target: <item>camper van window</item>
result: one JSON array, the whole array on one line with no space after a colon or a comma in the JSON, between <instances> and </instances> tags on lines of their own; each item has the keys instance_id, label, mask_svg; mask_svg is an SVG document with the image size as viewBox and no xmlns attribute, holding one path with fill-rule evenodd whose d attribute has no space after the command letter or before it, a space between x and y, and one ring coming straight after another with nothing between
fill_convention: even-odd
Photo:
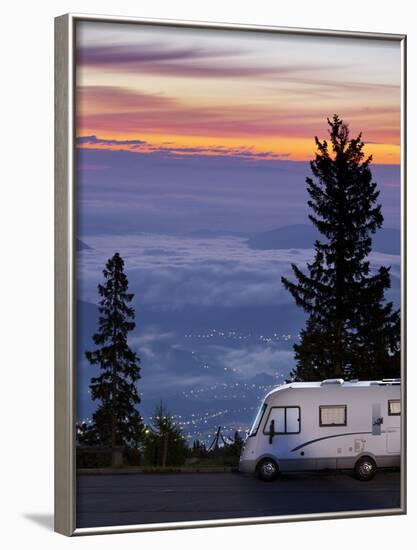
<instances>
[{"instance_id":1,"label":"camper van window","mask_svg":"<svg viewBox=\"0 0 417 550\"><path fill-rule=\"evenodd\" d=\"M271 421L274 420L274 434L289 434L300 433L301 427L301 416L300 407L296 406L289 406L287 407L272 407L271 409L264 427L263 433L266 435L270 435L270 431Z\"/></svg>"},{"instance_id":2,"label":"camper van window","mask_svg":"<svg viewBox=\"0 0 417 550\"><path fill-rule=\"evenodd\" d=\"M259 410L251 428L248 434L248 436L252 436L256 435L257 432L260 424L262 420L264 414L267 407L267 403L264 403Z\"/></svg>"},{"instance_id":3,"label":"camper van window","mask_svg":"<svg viewBox=\"0 0 417 550\"><path fill-rule=\"evenodd\" d=\"M321 427L330 426L347 426L347 409L346 405L334 405L328 406L319 406L319 424Z\"/></svg>"},{"instance_id":4,"label":"camper van window","mask_svg":"<svg viewBox=\"0 0 417 550\"><path fill-rule=\"evenodd\" d=\"M390 416L399 415L401 414L401 405L400 400L389 400L388 403L388 413Z\"/></svg>"}]
</instances>

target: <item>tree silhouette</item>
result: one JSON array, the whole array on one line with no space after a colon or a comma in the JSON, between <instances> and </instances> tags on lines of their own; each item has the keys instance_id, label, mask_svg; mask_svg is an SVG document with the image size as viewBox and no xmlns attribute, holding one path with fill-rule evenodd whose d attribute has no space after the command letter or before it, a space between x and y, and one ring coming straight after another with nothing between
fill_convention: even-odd
<instances>
[{"instance_id":1,"label":"tree silhouette","mask_svg":"<svg viewBox=\"0 0 417 550\"><path fill-rule=\"evenodd\" d=\"M351 140L348 126L335 114L332 120L328 119L330 143L315 138L317 149L315 160L310 163L314 178L307 178L308 204L312 212L308 216L323 237L315 242L315 257L312 263L307 263L307 274L293 263L292 267L297 283L282 276L282 283L308 315L306 325L300 334L300 342L294 345L297 366L291 374L294 379L315 380L336 376L371 378L399 376L400 367L399 347L400 343L399 311L395 311L392 303L384 300L385 291L391 286L389 268L381 266L377 272L372 272L368 258L372 245L371 235L383 225L381 207L377 202L379 194L376 183L372 181L370 166L372 157L365 158L361 134Z\"/></svg>"},{"instance_id":2,"label":"tree silhouette","mask_svg":"<svg viewBox=\"0 0 417 550\"><path fill-rule=\"evenodd\" d=\"M238 457L240 457L243 445L243 439L239 433L240 432L236 430L234 434L234 438L232 443L231 444L231 449L234 454Z\"/></svg>"},{"instance_id":3,"label":"tree silhouette","mask_svg":"<svg viewBox=\"0 0 417 550\"><path fill-rule=\"evenodd\" d=\"M199 458L199 459L207 457L207 453L208 453L205 443L197 439L193 441L193 443L192 448L190 453L193 458Z\"/></svg>"},{"instance_id":4,"label":"tree silhouette","mask_svg":"<svg viewBox=\"0 0 417 550\"><path fill-rule=\"evenodd\" d=\"M186 442L181 429L165 406L161 402L156 407L151 420L151 425L145 431L146 435L145 440L145 459L147 463L156 466L178 466L183 464L189 452Z\"/></svg>"},{"instance_id":5,"label":"tree silhouette","mask_svg":"<svg viewBox=\"0 0 417 550\"><path fill-rule=\"evenodd\" d=\"M118 446L137 446L141 438L143 426L141 417L136 407L140 400L136 386L140 376L139 357L129 346L127 341L128 333L135 328L134 310L130 305L134 295L128 292L128 280L124 271L124 262L119 253L115 253L107 262L103 271L104 283L98 285L98 292L100 296L98 330L93 336L93 340L97 347L94 351L86 351L85 355L89 362L100 367L100 375L91 379L90 388L92 399L101 402L94 414L91 429L84 434L85 441L111 447L112 451Z\"/></svg>"}]
</instances>

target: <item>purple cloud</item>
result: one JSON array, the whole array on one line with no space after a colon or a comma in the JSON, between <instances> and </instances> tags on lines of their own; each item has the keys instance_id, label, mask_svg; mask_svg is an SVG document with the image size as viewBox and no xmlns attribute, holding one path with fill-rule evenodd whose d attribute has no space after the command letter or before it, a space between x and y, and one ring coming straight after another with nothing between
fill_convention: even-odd
<instances>
[{"instance_id":1,"label":"purple cloud","mask_svg":"<svg viewBox=\"0 0 417 550\"><path fill-rule=\"evenodd\" d=\"M118 86L79 86L77 89L77 102L80 102L83 109L86 105L91 105L94 109L103 108L105 113L110 108L112 113L116 104L119 111L134 108L151 109L166 108L171 107L177 103L176 99L160 94L147 93L137 90L132 90Z\"/></svg>"},{"instance_id":2,"label":"purple cloud","mask_svg":"<svg viewBox=\"0 0 417 550\"><path fill-rule=\"evenodd\" d=\"M76 138L76 145L96 145L121 146L125 145L130 146L141 146L148 145L147 141L139 140L124 140L106 139L98 138L94 134L89 136L80 136Z\"/></svg>"},{"instance_id":3,"label":"purple cloud","mask_svg":"<svg viewBox=\"0 0 417 550\"><path fill-rule=\"evenodd\" d=\"M79 47L77 53L77 65L121 72L129 72L139 70L145 73L190 77L234 77L238 78L251 77L270 77L297 74L324 69L322 64L285 65L261 66L257 64L238 64L226 60L231 56L235 57L245 52L234 50L219 50L190 47L186 48L173 48L152 44L136 46L128 44L118 45L89 46ZM332 69L330 64L325 68Z\"/></svg>"},{"instance_id":4,"label":"purple cloud","mask_svg":"<svg viewBox=\"0 0 417 550\"><path fill-rule=\"evenodd\" d=\"M97 146L98 149L108 146L109 148L116 147L120 150L124 150L134 152L156 153L167 156L190 155L215 155L256 160L266 160L270 159L277 160L289 157L290 153L277 153L270 151L257 152L252 148L243 146L239 147L228 147L215 145L203 147L170 147L166 146L162 147L143 140L121 140L100 138L95 135L81 136L76 138L76 145L81 146Z\"/></svg>"},{"instance_id":5,"label":"purple cloud","mask_svg":"<svg viewBox=\"0 0 417 550\"><path fill-rule=\"evenodd\" d=\"M218 50L199 48L176 48L164 47L159 44L144 44L136 47L130 43L125 45L97 46L87 46L78 49L78 62L87 66L135 65L140 64L171 61L179 61L193 59L215 58L215 57L235 55L242 53L237 50Z\"/></svg>"}]
</instances>

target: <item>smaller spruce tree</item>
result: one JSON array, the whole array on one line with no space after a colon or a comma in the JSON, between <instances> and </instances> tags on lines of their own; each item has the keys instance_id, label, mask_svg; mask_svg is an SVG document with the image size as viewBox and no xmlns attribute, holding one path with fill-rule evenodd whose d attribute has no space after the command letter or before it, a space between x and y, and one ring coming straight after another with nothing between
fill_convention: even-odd
<instances>
[{"instance_id":1,"label":"smaller spruce tree","mask_svg":"<svg viewBox=\"0 0 417 550\"><path fill-rule=\"evenodd\" d=\"M92 338L97 349L84 353L91 364L100 368L100 375L91 379L90 388L92 399L101 402L93 415L91 428L84 434L84 441L111 447L112 451L117 447L137 447L141 441L143 427L141 417L137 409L140 399L136 385L140 377L139 357L128 345L128 335L135 327L134 310L130 305L134 295L128 292L128 280L124 270L124 262L119 253L115 253L108 261L103 271L104 283L97 286L100 295L98 329Z\"/></svg>"}]
</instances>

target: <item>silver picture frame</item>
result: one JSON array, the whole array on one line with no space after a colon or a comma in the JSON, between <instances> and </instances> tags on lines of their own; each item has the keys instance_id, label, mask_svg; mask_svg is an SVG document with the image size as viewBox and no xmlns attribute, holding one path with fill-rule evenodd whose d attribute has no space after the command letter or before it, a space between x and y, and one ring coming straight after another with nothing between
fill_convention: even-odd
<instances>
[{"instance_id":1,"label":"silver picture frame","mask_svg":"<svg viewBox=\"0 0 417 550\"><path fill-rule=\"evenodd\" d=\"M54 371L55 413L55 531L66 536L222 526L255 524L401 514L406 513L406 358L406 93L406 35L377 33L244 25L238 24L88 15L72 13L55 18L55 366ZM182 27L197 29L248 31L255 33L276 33L295 35L311 35L327 37L344 37L394 41L400 44L402 54L401 69L401 367L402 380L401 395L404 413L401 428L401 504L399 508L391 509L309 514L217 520L177 522L89 528L76 528L76 477L75 442L76 386L76 281L75 274L76 194L75 145L75 58L74 53L76 24L81 21L125 23L151 26Z\"/></svg>"}]
</instances>

